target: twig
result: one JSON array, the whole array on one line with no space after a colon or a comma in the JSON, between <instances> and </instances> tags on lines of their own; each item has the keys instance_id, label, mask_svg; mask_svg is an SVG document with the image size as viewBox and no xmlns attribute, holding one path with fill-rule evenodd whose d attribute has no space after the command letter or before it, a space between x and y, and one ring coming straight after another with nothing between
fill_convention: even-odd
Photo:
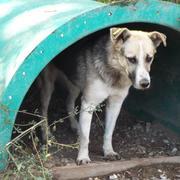
<instances>
[{"instance_id":1,"label":"twig","mask_svg":"<svg viewBox=\"0 0 180 180\"><path fill-rule=\"evenodd\" d=\"M37 151L36 145L34 141L33 135L31 135L32 137L32 142L37 155L42 168L43 175L44 179L46 179L45 176L44 168L43 163L39 154L38 149Z\"/></svg>"},{"instance_id":2,"label":"twig","mask_svg":"<svg viewBox=\"0 0 180 180\"><path fill-rule=\"evenodd\" d=\"M72 149L77 148L78 148L79 144L78 143L72 144L63 144L55 142L52 141L51 143L55 145L61 146L63 147L74 148Z\"/></svg>"},{"instance_id":3,"label":"twig","mask_svg":"<svg viewBox=\"0 0 180 180\"><path fill-rule=\"evenodd\" d=\"M16 148L21 150L24 154L28 154L26 151L19 147L18 146L16 143L12 142L11 141L11 145L15 146ZM9 147L8 146L8 148L9 148Z\"/></svg>"},{"instance_id":4,"label":"twig","mask_svg":"<svg viewBox=\"0 0 180 180\"><path fill-rule=\"evenodd\" d=\"M103 124L96 111L94 111L94 113L96 116L99 123L103 130L105 129Z\"/></svg>"},{"instance_id":5,"label":"twig","mask_svg":"<svg viewBox=\"0 0 180 180\"><path fill-rule=\"evenodd\" d=\"M45 119L41 120L41 121L37 123L33 126L24 131L19 135L8 143L7 142L6 147L10 146L11 144L16 142L16 141L20 139L28 133L33 130L37 127L41 125L41 124L45 122Z\"/></svg>"},{"instance_id":6,"label":"twig","mask_svg":"<svg viewBox=\"0 0 180 180\"><path fill-rule=\"evenodd\" d=\"M36 123L34 122L29 122L31 123L23 124L19 124L15 123L14 125L16 126L20 126L24 127L28 126L33 125Z\"/></svg>"},{"instance_id":7,"label":"twig","mask_svg":"<svg viewBox=\"0 0 180 180\"><path fill-rule=\"evenodd\" d=\"M60 120L55 120L54 122L49 125L49 127L50 127L56 124L65 120L66 119L67 119L73 115L73 113L71 113L71 114L63 118L58 119Z\"/></svg>"},{"instance_id":8,"label":"twig","mask_svg":"<svg viewBox=\"0 0 180 180\"><path fill-rule=\"evenodd\" d=\"M8 154L12 160L16 167L19 172L18 163L17 165L16 161L14 157L9 150L9 148L6 148L6 150Z\"/></svg>"},{"instance_id":9,"label":"twig","mask_svg":"<svg viewBox=\"0 0 180 180\"><path fill-rule=\"evenodd\" d=\"M23 110L16 111L19 113L30 115L32 116L41 118L45 119L47 118L41 115L28 112ZM14 111L16 110L12 110L10 111Z\"/></svg>"}]
</instances>

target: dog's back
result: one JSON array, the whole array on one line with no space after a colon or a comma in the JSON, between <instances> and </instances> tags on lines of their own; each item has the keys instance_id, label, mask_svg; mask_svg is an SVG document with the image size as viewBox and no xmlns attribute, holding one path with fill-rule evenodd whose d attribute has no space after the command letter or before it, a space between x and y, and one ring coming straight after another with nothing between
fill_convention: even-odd
<instances>
[{"instance_id":1,"label":"dog's back","mask_svg":"<svg viewBox=\"0 0 180 180\"><path fill-rule=\"evenodd\" d=\"M106 63L107 59L107 48L109 40L109 37L106 32L102 35L89 37L85 39L80 41L74 45L65 50L57 56L53 62L54 65L66 75L70 81L82 91L84 89L86 80L88 76L92 76L97 75L97 71L95 69L96 66L99 61Z\"/></svg>"}]
</instances>

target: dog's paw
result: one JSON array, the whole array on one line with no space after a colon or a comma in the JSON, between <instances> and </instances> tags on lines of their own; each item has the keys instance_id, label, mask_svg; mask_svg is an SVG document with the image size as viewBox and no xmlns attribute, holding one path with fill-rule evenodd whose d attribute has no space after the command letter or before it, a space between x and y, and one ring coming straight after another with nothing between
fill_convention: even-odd
<instances>
[{"instance_id":1,"label":"dog's paw","mask_svg":"<svg viewBox=\"0 0 180 180\"><path fill-rule=\"evenodd\" d=\"M104 159L107 160L111 161L118 160L120 159L120 155L117 153L113 151L113 152L106 153L104 156Z\"/></svg>"},{"instance_id":2,"label":"dog's paw","mask_svg":"<svg viewBox=\"0 0 180 180\"><path fill-rule=\"evenodd\" d=\"M77 162L76 160L77 165L82 165L90 163L91 161L89 157L85 158L77 158Z\"/></svg>"}]
</instances>

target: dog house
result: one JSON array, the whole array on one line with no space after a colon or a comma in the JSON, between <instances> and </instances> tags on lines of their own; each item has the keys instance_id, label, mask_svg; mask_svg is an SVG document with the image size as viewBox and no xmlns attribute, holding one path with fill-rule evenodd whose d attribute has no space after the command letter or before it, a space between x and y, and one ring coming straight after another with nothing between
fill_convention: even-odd
<instances>
[{"instance_id":1,"label":"dog house","mask_svg":"<svg viewBox=\"0 0 180 180\"><path fill-rule=\"evenodd\" d=\"M153 67L153 88L146 92L138 92L134 91L125 106L139 116L158 120L167 125L175 131L180 132L180 63L180 34L179 30L180 26L180 6L176 4L157 0L124 1L109 5L90 0L78 0L74 1L70 0L41 0L35 1L31 0L25 1L8 1L2 0L0 3L0 26L1 30L0 45L0 139L0 170L2 170L8 165L8 158L5 148L6 144L10 141L13 127L18 110L28 90L33 82L42 70L54 57L79 40L96 32L112 26L125 26L131 29L140 29L149 31L153 30L157 30L161 31L167 35L167 48L159 48L159 52Z\"/></svg>"}]
</instances>

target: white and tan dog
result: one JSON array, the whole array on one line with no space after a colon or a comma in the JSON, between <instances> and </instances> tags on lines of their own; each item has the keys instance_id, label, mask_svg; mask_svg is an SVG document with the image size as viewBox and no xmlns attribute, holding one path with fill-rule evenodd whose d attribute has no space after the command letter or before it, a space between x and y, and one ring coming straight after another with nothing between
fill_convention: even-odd
<instances>
[{"instance_id":1,"label":"white and tan dog","mask_svg":"<svg viewBox=\"0 0 180 180\"><path fill-rule=\"evenodd\" d=\"M60 65L56 66L52 63L47 66L40 75L39 82L41 90L42 115L46 116L51 96L54 89L55 81L59 80L68 86L69 94L67 101L67 108L68 112L73 112L76 98L82 91L81 103L81 107L79 120L79 124L72 115L70 119L72 128L79 128L80 146L77 161L78 164L84 164L90 162L88 147L89 141L90 127L93 113L92 112L100 103L106 100L106 106L105 129L103 149L105 157L113 157L119 155L113 150L112 141L112 137L118 115L119 115L123 102L128 94L129 88L132 86L137 89L146 89L150 87L151 80L149 73L156 49L162 42L165 47L166 45L166 36L159 32L153 32L133 31L126 28L111 28L109 33L90 42L84 45L76 51L64 56L64 62L69 59L77 64L73 67L73 71L69 76L65 68L59 69ZM63 63L63 59L58 61Z\"/></svg>"}]
</instances>

